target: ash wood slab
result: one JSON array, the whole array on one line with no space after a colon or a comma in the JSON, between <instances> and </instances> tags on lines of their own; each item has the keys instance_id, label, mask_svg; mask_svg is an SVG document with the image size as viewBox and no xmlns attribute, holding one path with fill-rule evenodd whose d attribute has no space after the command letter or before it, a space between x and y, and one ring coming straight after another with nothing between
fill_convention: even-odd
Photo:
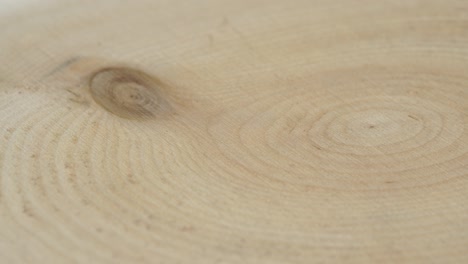
<instances>
[{"instance_id":1,"label":"ash wood slab","mask_svg":"<svg viewBox=\"0 0 468 264\"><path fill-rule=\"evenodd\" d=\"M430 1L402 0L269 1L159 0L155 1L23 1L18 5L5 1L0 17L0 263L468 263L468 1Z\"/></svg>"}]
</instances>

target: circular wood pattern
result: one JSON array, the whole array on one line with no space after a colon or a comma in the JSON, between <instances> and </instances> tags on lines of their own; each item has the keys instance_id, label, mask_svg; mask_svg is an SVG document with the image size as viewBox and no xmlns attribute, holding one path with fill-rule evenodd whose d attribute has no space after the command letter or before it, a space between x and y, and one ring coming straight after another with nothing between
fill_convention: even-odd
<instances>
[{"instance_id":1,"label":"circular wood pattern","mask_svg":"<svg viewBox=\"0 0 468 264\"><path fill-rule=\"evenodd\" d=\"M0 14L0 220L0 263L468 263L468 2L460 0L434 1L405 0L365 1L350 0L244 1L225 0L57 1L7 1Z\"/></svg>"},{"instance_id":2,"label":"circular wood pattern","mask_svg":"<svg viewBox=\"0 0 468 264\"><path fill-rule=\"evenodd\" d=\"M154 117L160 111L168 106L158 94L157 91L159 83L155 81L149 76L141 72L132 69L122 68L107 68L98 71L91 77L88 85L94 101L110 112L121 117L128 118Z\"/></svg>"}]
</instances>

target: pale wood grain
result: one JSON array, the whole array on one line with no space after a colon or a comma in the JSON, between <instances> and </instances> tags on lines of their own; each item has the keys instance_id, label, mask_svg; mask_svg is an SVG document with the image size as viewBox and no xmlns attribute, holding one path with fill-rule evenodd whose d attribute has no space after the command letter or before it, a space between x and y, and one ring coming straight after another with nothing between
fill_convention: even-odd
<instances>
[{"instance_id":1,"label":"pale wood grain","mask_svg":"<svg viewBox=\"0 0 468 264\"><path fill-rule=\"evenodd\" d=\"M0 263L468 263L468 1L437 1L397 0L271 1L159 0L149 1L33 1L11 9L1 8L0 26Z\"/></svg>"}]
</instances>

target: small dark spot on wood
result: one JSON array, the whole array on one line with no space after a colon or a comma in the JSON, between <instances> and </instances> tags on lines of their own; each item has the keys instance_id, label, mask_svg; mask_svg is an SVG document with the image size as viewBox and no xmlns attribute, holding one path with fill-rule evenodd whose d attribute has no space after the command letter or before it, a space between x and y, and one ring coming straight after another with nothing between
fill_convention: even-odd
<instances>
[{"instance_id":1,"label":"small dark spot on wood","mask_svg":"<svg viewBox=\"0 0 468 264\"><path fill-rule=\"evenodd\" d=\"M208 34L208 38L209 46L212 47L213 47L214 43L214 38L212 34Z\"/></svg>"},{"instance_id":2,"label":"small dark spot on wood","mask_svg":"<svg viewBox=\"0 0 468 264\"><path fill-rule=\"evenodd\" d=\"M179 229L183 232L191 232L195 231L195 227L193 226L183 226L183 227Z\"/></svg>"},{"instance_id":3,"label":"small dark spot on wood","mask_svg":"<svg viewBox=\"0 0 468 264\"><path fill-rule=\"evenodd\" d=\"M26 215L30 217L35 217L35 215L29 203L30 202L25 202L23 205L23 213Z\"/></svg>"},{"instance_id":4,"label":"small dark spot on wood","mask_svg":"<svg viewBox=\"0 0 468 264\"><path fill-rule=\"evenodd\" d=\"M419 119L412 115L408 115L408 117L414 120L419 121Z\"/></svg>"},{"instance_id":5,"label":"small dark spot on wood","mask_svg":"<svg viewBox=\"0 0 468 264\"><path fill-rule=\"evenodd\" d=\"M137 183L134 178L133 174L130 173L128 174L127 175L129 183L133 184L137 184Z\"/></svg>"},{"instance_id":6,"label":"small dark spot on wood","mask_svg":"<svg viewBox=\"0 0 468 264\"><path fill-rule=\"evenodd\" d=\"M221 27L225 27L229 25L229 23L230 23L228 18L227 17L223 17L221 22L220 25Z\"/></svg>"}]
</instances>

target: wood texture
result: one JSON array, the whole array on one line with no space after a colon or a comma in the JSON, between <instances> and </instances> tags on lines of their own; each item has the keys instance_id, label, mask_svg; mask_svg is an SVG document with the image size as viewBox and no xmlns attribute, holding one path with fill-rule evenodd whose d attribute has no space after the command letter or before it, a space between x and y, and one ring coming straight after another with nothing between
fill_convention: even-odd
<instances>
[{"instance_id":1,"label":"wood texture","mask_svg":"<svg viewBox=\"0 0 468 264\"><path fill-rule=\"evenodd\" d=\"M370 0L237 1L202 0L102 1L22 1L19 7L6 0L0 15L0 263L468 263L468 1Z\"/></svg>"}]
</instances>

